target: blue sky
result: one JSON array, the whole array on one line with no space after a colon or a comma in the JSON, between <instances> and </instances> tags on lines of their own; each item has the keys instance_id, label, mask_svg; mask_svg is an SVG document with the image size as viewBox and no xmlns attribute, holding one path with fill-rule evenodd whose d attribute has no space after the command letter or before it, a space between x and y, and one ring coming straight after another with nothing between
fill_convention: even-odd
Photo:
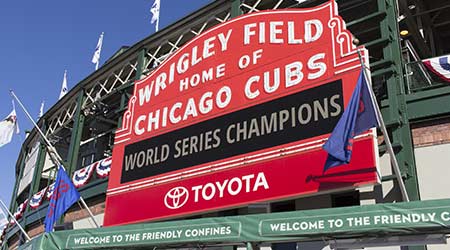
<instances>
[{"instance_id":1,"label":"blue sky","mask_svg":"<svg viewBox=\"0 0 450 250\"><path fill-rule=\"evenodd\" d=\"M45 101L45 110L49 109L58 99L64 72L67 68L69 89L94 71L94 67L91 60L100 33L105 32L101 57L101 64L123 45L132 45L153 33L156 28L150 22L151 17L150 10L153 0L143 0L121 1L116 0L74 1L48 0L39 1L31 0L17 0L15 1L1 1L0 6L0 119L6 117L11 111L12 107L9 89L13 89L32 115L38 116L41 100ZM32 128L31 124L17 104L16 106L21 133L14 136L12 142L0 148L0 198L9 204L15 181L14 170L20 147L25 137L24 131ZM160 30L170 24L212 1L208 0L161 0Z\"/></svg>"}]
</instances>

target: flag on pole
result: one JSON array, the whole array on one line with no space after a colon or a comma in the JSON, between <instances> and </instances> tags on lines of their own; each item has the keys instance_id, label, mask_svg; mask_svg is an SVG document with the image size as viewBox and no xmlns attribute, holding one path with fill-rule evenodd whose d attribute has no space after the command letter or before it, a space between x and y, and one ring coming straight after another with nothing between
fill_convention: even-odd
<instances>
[{"instance_id":1,"label":"flag on pole","mask_svg":"<svg viewBox=\"0 0 450 250\"><path fill-rule=\"evenodd\" d=\"M0 147L3 146L11 141L15 130L17 135L19 132L19 130L15 108L13 106L13 109L9 115L2 121L0 121Z\"/></svg>"},{"instance_id":2,"label":"flag on pole","mask_svg":"<svg viewBox=\"0 0 450 250\"><path fill-rule=\"evenodd\" d=\"M378 127L379 123L376 116L374 104L374 100L372 100L368 85L365 78L364 69L361 70L358 81L352 95L349 103L330 136L327 142L322 146L328 153L328 157L325 163L324 172L330 168L344 164L348 164L351 158L353 142L353 137L373 127Z\"/></svg>"},{"instance_id":3,"label":"flag on pole","mask_svg":"<svg viewBox=\"0 0 450 250\"><path fill-rule=\"evenodd\" d=\"M58 172L55 183L55 187L53 193L49 202L47 214L44 223L46 232L51 232L57 219L67 211L74 203L80 199L80 195L70 179L67 175L63 167L59 166Z\"/></svg>"},{"instance_id":4,"label":"flag on pole","mask_svg":"<svg viewBox=\"0 0 450 250\"><path fill-rule=\"evenodd\" d=\"M43 116L44 112L44 99L41 103L38 117L38 120Z\"/></svg>"},{"instance_id":5,"label":"flag on pole","mask_svg":"<svg viewBox=\"0 0 450 250\"><path fill-rule=\"evenodd\" d=\"M64 73L64 75L61 89L59 99L61 99L66 93L67 95L68 90L67 81L67 70L65 70Z\"/></svg>"},{"instance_id":6,"label":"flag on pole","mask_svg":"<svg viewBox=\"0 0 450 250\"><path fill-rule=\"evenodd\" d=\"M96 64L96 68L95 68L97 71L99 64L100 60L100 56L101 52L103 39L104 33L105 32L102 32L98 40L98 42L93 55L92 60L91 60L93 64Z\"/></svg>"},{"instance_id":7,"label":"flag on pole","mask_svg":"<svg viewBox=\"0 0 450 250\"><path fill-rule=\"evenodd\" d=\"M156 32L159 30L159 23L160 5L160 0L155 0L150 10L150 11L152 14L151 22L152 24L156 22L155 28Z\"/></svg>"}]
</instances>

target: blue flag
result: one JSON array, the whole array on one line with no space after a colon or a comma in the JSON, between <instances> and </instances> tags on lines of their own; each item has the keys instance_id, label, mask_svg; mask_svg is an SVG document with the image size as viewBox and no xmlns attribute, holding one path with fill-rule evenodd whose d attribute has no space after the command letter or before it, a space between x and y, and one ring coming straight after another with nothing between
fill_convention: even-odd
<instances>
[{"instance_id":1,"label":"blue flag","mask_svg":"<svg viewBox=\"0 0 450 250\"><path fill-rule=\"evenodd\" d=\"M80 195L70 179L62 167L59 167L57 177L55 183L54 190L50 200L46 217L44 223L46 232L51 232L57 219L79 199Z\"/></svg>"},{"instance_id":2,"label":"blue flag","mask_svg":"<svg viewBox=\"0 0 450 250\"><path fill-rule=\"evenodd\" d=\"M323 145L323 149L328 152L328 157L325 163L324 172L330 168L344 164L348 164L351 158L353 143L353 137L373 127L378 127L378 122L367 82L364 73L364 69L361 69L357 84L352 95L349 103L330 136L327 142Z\"/></svg>"}]
</instances>

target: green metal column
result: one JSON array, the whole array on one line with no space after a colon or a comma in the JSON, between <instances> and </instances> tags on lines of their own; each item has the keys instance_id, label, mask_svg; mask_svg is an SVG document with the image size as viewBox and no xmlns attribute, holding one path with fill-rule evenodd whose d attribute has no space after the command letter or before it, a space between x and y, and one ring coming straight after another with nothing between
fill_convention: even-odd
<instances>
[{"instance_id":1,"label":"green metal column","mask_svg":"<svg viewBox=\"0 0 450 250\"><path fill-rule=\"evenodd\" d=\"M144 70L146 59L145 57L146 51L145 49L141 49L138 54L137 60L137 64L135 76L135 81L140 80L142 76L142 74ZM123 113L127 108L128 102L130 95L126 92L129 87L134 85L134 83L130 85L125 87L126 88L121 89L121 97L119 109L115 112L119 113ZM118 128L122 127L123 118L122 114L119 118L118 123Z\"/></svg>"},{"instance_id":2,"label":"green metal column","mask_svg":"<svg viewBox=\"0 0 450 250\"><path fill-rule=\"evenodd\" d=\"M77 102L77 107L75 115L74 124L72 129L71 140L68 153L67 162L67 172L70 177L76 169L78 158L80 146L81 139L84 125L85 117L82 111L82 105L85 99L84 90L80 90Z\"/></svg>"},{"instance_id":3,"label":"green metal column","mask_svg":"<svg viewBox=\"0 0 450 250\"><path fill-rule=\"evenodd\" d=\"M241 9L240 8L241 0L231 0L231 18L233 18L243 14Z\"/></svg>"},{"instance_id":4,"label":"green metal column","mask_svg":"<svg viewBox=\"0 0 450 250\"><path fill-rule=\"evenodd\" d=\"M137 65L136 73L135 78L136 80L140 80L142 77L142 73L143 73L146 61L146 56L145 58L146 53L146 49L141 49L139 52L138 56Z\"/></svg>"},{"instance_id":5,"label":"green metal column","mask_svg":"<svg viewBox=\"0 0 450 250\"><path fill-rule=\"evenodd\" d=\"M379 11L384 11L386 16L380 23L381 34L383 38L388 38L388 43L383 49L384 60L391 61L390 70L383 69L379 70L386 72L386 85L388 105L387 112L383 113L383 117L389 117L386 123L391 134L391 138L396 156L410 200L420 200L415 163L414 151L407 111L405 84L399 37L399 31L397 19L397 13L395 0L377 0ZM408 246L407 248L411 250L425 250L426 246ZM372 75L376 75L375 71Z\"/></svg>"},{"instance_id":6,"label":"green metal column","mask_svg":"<svg viewBox=\"0 0 450 250\"><path fill-rule=\"evenodd\" d=\"M413 145L410 126L408 119L406 102L405 97L405 86L399 37L399 30L396 16L397 16L396 4L394 0L378 0L379 11L385 11L387 16L380 22L382 37L388 38L389 42L383 49L384 59L392 61L391 69L393 74L386 74L387 96L389 105L388 112L385 117L390 117L391 120L385 121L391 134L393 144L398 146L395 149L396 157L400 167L410 200L420 200L416 171ZM397 123L392 121L397 119Z\"/></svg>"}]
</instances>

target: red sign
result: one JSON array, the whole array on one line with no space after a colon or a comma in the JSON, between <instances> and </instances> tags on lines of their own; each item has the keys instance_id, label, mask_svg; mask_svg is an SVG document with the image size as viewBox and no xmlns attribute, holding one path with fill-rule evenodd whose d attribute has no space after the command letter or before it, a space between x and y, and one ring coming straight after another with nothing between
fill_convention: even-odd
<instances>
[{"instance_id":1,"label":"red sign","mask_svg":"<svg viewBox=\"0 0 450 250\"><path fill-rule=\"evenodd\" d=\"M321 146L339 119L357 82L360 66L356 48L351 44L352 36L345 28L344 22L337 14L337 7L333 1L312 9L295 9L260 12L241 16L202 33L173 54L146 78L137 82L120 130L116 134L111 173L108 188L104 225L116 225L184 215L239 206L255 202L285 199L316 192L378 182L375 134L368 133L355 144L351 163L322 173L326 155Z\"/></svg>"}]
</instances>

